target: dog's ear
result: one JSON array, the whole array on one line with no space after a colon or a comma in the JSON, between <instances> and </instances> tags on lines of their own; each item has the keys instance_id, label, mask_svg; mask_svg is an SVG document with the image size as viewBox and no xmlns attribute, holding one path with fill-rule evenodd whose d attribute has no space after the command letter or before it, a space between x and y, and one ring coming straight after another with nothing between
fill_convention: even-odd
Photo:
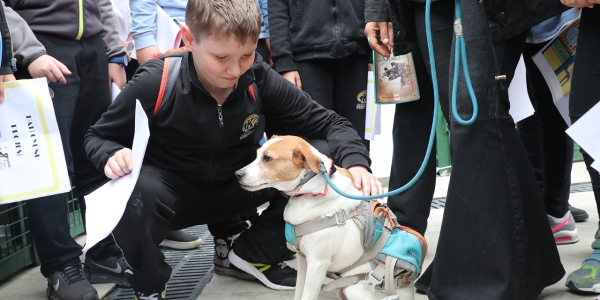
<instances>
[{"instance_id":1,"label":"dog's ear","mask_svg":"<svg viewBox=\"0 0 600 300\"><path fill-rule=\"evenodd\" d=\"M314 172L318 174L319 172L319 166L321 162L320 158L311 151L311 149L305 145L301 144L294 148L293 153L292 162L297 165L303 168L310 169Z\"/></svg>"}]
</instances>

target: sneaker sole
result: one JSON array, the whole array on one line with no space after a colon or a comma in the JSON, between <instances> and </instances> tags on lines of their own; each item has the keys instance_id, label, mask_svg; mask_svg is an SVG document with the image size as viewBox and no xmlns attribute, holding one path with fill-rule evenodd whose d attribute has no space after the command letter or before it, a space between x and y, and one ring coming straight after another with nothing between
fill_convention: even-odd
<instances>
[{"instance_id":1,"label":"sneaker sole","mask_svg":"<svg viewBox=\"0 0 600 300\"><path fill-rule=\"evenodd\" d=\"M182 242L167 240L166 239L162 241L159 245L165 247L178 250L190 250L196 248L201 245L203 241L200 238L196 240L189 242Z\"/></svg>"},{"instance_id":2,"label":"sneaker sole","mask_svg":"<svg viewBox=\"0 0 600 300\"><path fill-rule=\"evenodd\" d=\"M571 244L575 243L579 241L577 228L576 228L572 231L568 231L564 230L562 231L558 231L553 234L554 236L555 243L558 245L567 244Z\"/></svg>"},{"instance_id":3,"label":"sneaker sole","mask_svg":"<svg viewBox=\"0 0 600 300\"><path fill-rule=\"evenodd\" d=\"M252 275L242 271L238 271L223 267L214 265L214 270L216 274L232 276L240 279L249 280L257 280L257 278Z\"/></svg>"},{"instance_id":4,"label":"sneaker sole","mask_svg":"<svg viewBox=\"0 0 600 300\"><path fill-rule=\"evenodd\" d=\"M593 288L583 288L577 287L573 281L568 281L565 285L570 289L573 291L581 293L590 294L599 294L596 292L594 292Z\"/></svg>"},{"instance_id":5,"label":"sneaker sole","mask_svg":"<svg viewBox=\"0 0 600 300\"><path fill-rule=\"evenodd\" d=\"M47 299L54 300L63 300L59 298L57 294L52 287L47 287L46 291L46 295ZM91 293L87 293L82 300L99 300L99 298L97 294Z\"/></svg>"},{"instance_id":6,"label":"sneaker sole","mask_svg":"<svg viewBox=\"0 0 600 300\"><path fill-rule=\"evenodd\" d=\"M250 265L235 254L233 250L230 250L228 258L229 256L230 263L234 264L238 268L250 274L260 281L266 286L274 290L295 290L295 287L283 286L275 284L269 281L264 274L254 267Z\"/></svg>"}]
</instances>

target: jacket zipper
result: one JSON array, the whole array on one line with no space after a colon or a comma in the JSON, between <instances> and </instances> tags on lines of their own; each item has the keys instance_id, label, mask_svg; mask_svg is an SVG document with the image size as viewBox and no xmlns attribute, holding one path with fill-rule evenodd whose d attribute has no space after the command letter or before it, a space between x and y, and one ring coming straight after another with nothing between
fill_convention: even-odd
<instances>
[{"instance_id":1,"label":"jacket zipper","mask_svg":"<svg viewBox=\"0 0 600 300\"><path fill-rule=\"evenodd\" d=\"M78 32L76 38L76 40L80 40L83 34L84 28L84 19L83 21L84 15L83 11L84 7L83 2L85 0L78 0L78 10L79 8L78 15Z\"/></svg>"},{"instance_id":2,"label":"jacket zipper","mask_svg":"<svg viewBox=\"0 0 600 300\"><path fill-rule=\"evenodd\" d=\"M333 52L334 57L341 58L341 53L340 55L341 50L340 43L341 43L340 38L337 14L336 0L332 0L332 9L334 28L335 39L334 50L334 54Z\"/></svg>"},{"instance_id":3,"label":"jacket zipper","mask_svg":"<svg viewBox=\"0 0 600 300\"><path fill-rule=\"evenodd\" d=\"M222 106L220 105L218 105L217 110L218 108L218 113L219 125L220 127L224 127L223 117L222 112Z\"/></svg>"}]
</instances>

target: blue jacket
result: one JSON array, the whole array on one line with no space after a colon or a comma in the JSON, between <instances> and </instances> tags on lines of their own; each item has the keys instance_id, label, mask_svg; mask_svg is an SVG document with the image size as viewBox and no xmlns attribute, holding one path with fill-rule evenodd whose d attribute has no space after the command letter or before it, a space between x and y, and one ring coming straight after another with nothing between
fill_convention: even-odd
<instances>
[{"instance_id":1,"label":"blue jacket","mask_svg":"<svg viewBox=\"0 0 600 300\"><path fill-rule=\"evenodd\" d=\"M268 11L268 1L266 0L255 0L257 4L261 18L261 32L259 36L259 39L269 38L270 36L269 30Z\"/></svg>"},{"instance_id":2,"label":"blue jacket","mask_svg":"<svg viewBox=\"0 0 600 300\"><path fill-rule=\"evenodd\" d=\"M156 7L157 4L172 18L185 25L185 9L187 4L187 0L130 0L130 6L132 18L132 27L131 32L135 42L136 50L142 49L157 44L155 39L156 29L156 16L157 12Z\"/></svg>"}]
</instances>

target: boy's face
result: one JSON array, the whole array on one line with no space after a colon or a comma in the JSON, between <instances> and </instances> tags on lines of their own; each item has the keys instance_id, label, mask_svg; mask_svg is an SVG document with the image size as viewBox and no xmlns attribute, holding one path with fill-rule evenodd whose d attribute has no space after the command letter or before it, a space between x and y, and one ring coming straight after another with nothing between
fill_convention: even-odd
<instances>
[{"instance_id":1,"label":"boy's face","mask_svg":"<svg viewBox=\"0 0 600 300\"><path fill-rule=\"evenodd\" d=\"M202 35L201 39L195 39L192 33L187 28L182 31L182 36L188 50L192 53L197 73L200 80L206 89L211 93L225 92L235 86L240 76L250 69L254 61L256 43L247 43L243 46L234 38L228 38L218 39L213 37Z\"/></svg>"}]
</instances>

